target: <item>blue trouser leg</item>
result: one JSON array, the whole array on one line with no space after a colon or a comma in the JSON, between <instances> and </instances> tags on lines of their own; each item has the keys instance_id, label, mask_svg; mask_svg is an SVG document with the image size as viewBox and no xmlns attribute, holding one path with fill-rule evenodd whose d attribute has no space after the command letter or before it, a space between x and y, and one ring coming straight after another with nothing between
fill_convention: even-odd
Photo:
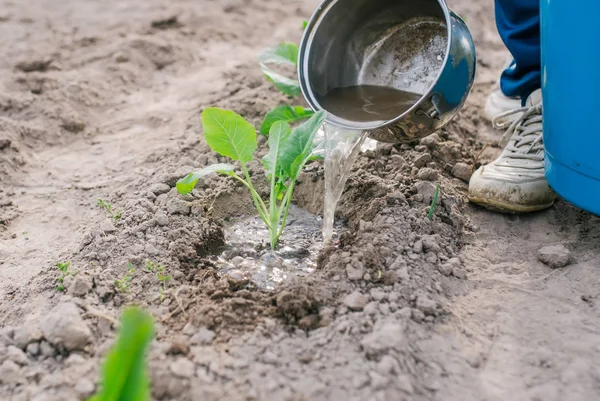
<instances>
[{"instance_id":1,"label":"blue trouser leg","mask_svg":"<svg viewBox=\"0 0 600 401\"><path fill-rule=\"evenodd\" d=\"M520 97L524 102L531 93L541 87L541 58L540 35L540 0L495 0L495 11L498 30L501 37L514 59L513 64L503 72L500 81L502 92L508 97Z\"/></svg>"}]
</instances>

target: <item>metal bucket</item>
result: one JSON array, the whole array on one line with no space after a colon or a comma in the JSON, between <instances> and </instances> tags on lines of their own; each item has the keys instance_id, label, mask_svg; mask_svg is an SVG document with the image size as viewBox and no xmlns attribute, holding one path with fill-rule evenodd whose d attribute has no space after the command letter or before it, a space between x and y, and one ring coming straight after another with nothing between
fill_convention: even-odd
<instances>
[{"instance_id":1,"label":"metal bucket","mask_svg":"<svg viewBox=\"0 0 600 401\"><path fill-rule=\"evenodd\" d=\"M596 0L580 0L572 2L542 0L541 7L542 71L544 142L546 153L546 176L551 187L564 199L585 210L600 216L600 158L598 154L600 147L600 129L595 123L595 117L600 105L600 75L596 72L600 61L598 49L597 17L600 12L600 3Z\"/></svg>"},{"instance_id":2,"label":"metal bucket","mask_svg":"<svg viewBox=\"0 0 600 401\"><path fill-rule=\"evenodd\" d=\"M427 136L446 125L457 113L464 103L474 82L476 63L474 44L466 24L450 10L444 0L326 0L318 7L307 26L300 47L298 75L303 93L312 110L324 110L318 100L332 89L364 85L384 86L419 95L420 99L410 108L389 121L357 122L342 118L330 112L327 119L328 123L346 129L370 132L372 138L383 142L400 143L412 142Z\"/></svg>"}]
</instances>

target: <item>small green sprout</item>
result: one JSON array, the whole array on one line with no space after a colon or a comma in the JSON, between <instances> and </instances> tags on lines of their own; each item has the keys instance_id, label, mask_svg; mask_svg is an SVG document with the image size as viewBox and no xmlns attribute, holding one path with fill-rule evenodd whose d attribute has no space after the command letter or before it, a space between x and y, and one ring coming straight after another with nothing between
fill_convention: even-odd
<instances>
[{"instance_id":1,"label":"small green sprout","mask_svg":"<svg viewBox=\"0 0 600 401\"><path fill-rule=\"evenodd\" d=\"M128 266L128 271L122 278L115 280L114 285L118 292L123 293L129 292L131 287L131 284L135 270L133 264L129 263Z\"/></svg>"},{"instance_id":2,"label":"small green sprout","mask_svg":"<svg viewBox=\"0 0 600 401\"><path fill-rule=\"evenodd\" d=\"M61 262L57 263L57 267L61 273L61 274L57 280L58 284L56 289L60 292L64 292L65 290L64 284L64 279L68 276L75 275L75 272L71 270L71 262L66 261L68 262Z\"/></svg>"},{"instance_id":3,"label":"small green sprout","mask_svg":"<svg viewBox=\"0 0 600 401\"><path fill-rule=\"evenodd\" d=\"M111 216L114 220L119 220L122 216L124 211L120 210L115 212L112 205L107 201L103 199L98 199L97 204L99 207L107 211Z\"/></svg>"},{"instance_id":4,"label":"small green sprout","mask_svg":"<svg viewBox=\"0 0 600 401\"><path fill-rule=\"evenodd\" d=\"M117 340L108 354L101 375L101 390L87 401L149 401L152 397L145 359L147 349L153 337L153 321L149 314L137 308L129 308L123 312L121 323Z\"/></svg>"},{"instance_id":5,"label":"small green sprout","mask_svg":"<svg viewBox=\"0 0 600 401\"><path fill-rule=\"evenodd\" d=\"M171 280L171 276L167 274L166 270L163 266L162 264L158 264L157 271L156 270L157 278L161 286L160 289L160 301L162 302L168 296L167 287L168 289L168 284Z\"/></svg>"},{"instance_id":6,"label":"small green sprout","mask_svg":"<svg viewBox=\"0 0 600 401\"><path fill-rule=\"evenodd\" d=\"M436 209L440 190L440 186L441 185L437 184L436 188L429 211L428 216L428 218L431 222L433 219L434 213Z\"/></svg>"},{"instance_id":7,"label":"small green sprout","mask_svg":"<svg viewBox=\"0 0 600 401\"><path fill-rule=\"evenodd\" d=\"M254 204L262 220L269 231L271 248L276 247L286 225L293 194L298 176L311 158L315 149L315 135L325 120L326 114L322 111L317 112L306 122L292 130L289 124L280 120L271 126L268 143L270 151L262 160L270 187L270 197L267 205L255 189L246 164L251 161L257 146L257 136L253 126L233 111L214 108L207 108L202 114L202 122L206 142L212 150L221 155L240 162L243 178L236 174L234 165L228 164L218 164L209 166L199 171L192 173L178 181L176 187L180 194L189 194L202 177L215 172L231 177L241 183L249 190Z\"/></svg>"}]
</instances>

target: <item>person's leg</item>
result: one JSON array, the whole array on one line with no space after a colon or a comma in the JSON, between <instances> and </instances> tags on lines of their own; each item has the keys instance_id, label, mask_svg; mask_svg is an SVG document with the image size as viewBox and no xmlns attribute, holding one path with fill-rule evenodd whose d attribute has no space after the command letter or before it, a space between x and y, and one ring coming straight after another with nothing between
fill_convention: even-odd
<instances>
[{"instance_id":1,"label":"person's leg","mask_svg":"<svg viewBox=\"0 0 600 401\"><path fill-rule=\"evenodd\" d=\"M478 169L471 178L469 186L469 198L471 202L479 204L493 210L512 213L528 212L545 209L551 206L557 196L550 188L545 177L542 114L541 71L540 31L539 26L539 0L496 0L497 25L501 36L516 61L502 74L501 81L502 91L509 96L521 97L524 108L517 108L512 114L519 117L508 128L506 135L509 140L501 155L494 161Z\"/></svg>"},{"instance_id":2,"label":"person's leg","mask_svg":"<svg viewBox=\"0 0 600 401\"><path fill-rule=\"evenodd\" d=\"M503 93L508 97L517 97L522 99L523 105L531 93L541 87L541 63L540 30L540 17L539 0L495 0L496 23L500 35L515 61L502 73L500 85Z\"/></svg>"}]
</instances>

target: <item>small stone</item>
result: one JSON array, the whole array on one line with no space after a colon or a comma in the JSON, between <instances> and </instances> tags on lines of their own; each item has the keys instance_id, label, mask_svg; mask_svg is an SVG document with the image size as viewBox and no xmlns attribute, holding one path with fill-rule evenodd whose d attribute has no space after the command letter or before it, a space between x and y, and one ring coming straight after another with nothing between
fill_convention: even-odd
<instances>
[{"instance_id":1,"label":"small stone","mask_svg":"<svg viewBox=\"0 0 600 401\"><path fill-rule=\"evenodd\" d=\"M380 302L385 300L386 298L387 300L387 293L378 288L375 288L370 291L370 293L371 297L376 301Z\"/></svg>"},{"instance_id":2,"label":"small stone","mask_svg":"<svg viewBox=\"0 0 600 401\"><path fill-rule=\"evenodd\" d=\"M349 309L355 311L362 311L369 301L367 297L357 291L356 291L346 296L343 302Z\"/></svg>"},{"instance_id":3,"label":"small stone","mask_svg":"<svg viewBox=\"0 0 600 401\"><path fill-rule=\"evenodd\" d=\"M418 323L422 322L425 318L426 317L424 313L421 310L417 309L412 309L411 311L413 320Z\"/></svg>"},{"instance_id":4,"label":"small stone","mask_svg":"<svg viewBox=\"0 0 600 401\"><path fill-rule=\"evenodd\" d=\"M158 183L151 186L150 185L149 192L150 192L157 196L163 194L167 193L171 190L170 186L164 183Z\"/></svg>"},{"instance_id":5,"label":"small stone","mask_svg":"<svg viewBox=\"0 0 600 401\"><path fill-rule=\"evenodd\" d=\"M432 156L428 153L424 153L419 156L414 160L413 165L418 168L422 168L432 161Z\"/></svg>"},{"instance_id":6,"label":"small stone","mask_svg":"<svg viewBox=\"0 0 600 401\"><path fill-rule=\"evenodd\" d=\"M388 355L384 355L378 364L377 369L380 374L385 375L395 374L399 372L399 365L397 361L392 356Z\"/></svg>"},{"instance_id":7,"label":"small stone","mask_svg":"<svg viewBox=\"0 0 600 401\"><path fill-rule=\"evenodd\" d=\"M390 312L390 306L386 303L381 303L378 305L379 311L380 313L384 315L388 315Z\"/></svg>"},{"instance_id":8,"label":"small stone","mask_svg":"<svg viewBox=\"0 0 600 401\"><path fill-rule=\"evenodd\" d=\"M427 181L437 181L439 177L439 175L437 171L431 168L427 167L428 168L424 168L420 169L417 175L417 179Z\"/></svg>"},{"instance_id":9,"label":"small stone","mask_svg":"<svg viewBox=\"0 0 600 401\"><path fill-rule=\"evenodd\" d=\"M167 212L171 214L190 215L191 207L189 203L178 198L171 198L167 203Z\"/></svg>"},{"instance_id":10,"label":"small stone","mask_svg":"<svg viewBox=\"0 0 600 401\"><path fill-rule=\"evenodd\" d=\"M83 297L91 291L92 285L91 281L87 276L77 275L65 287L66 287L68 294L77 297Z\"/></svg>"},{"instance_id":11,"label":"small stone","mask_svg":"<svg viewBox=\"0 0 600 401\"><path fill-rule=\"evenodd\" d=\"M192 378L195 374L195 367L194 363L187 359L182 357L180 357L175 361L171 363L169 367L172 373L176 376L183 378Z\"/></svg>"},{"instance_id":12,"label":"small stone","mask_svg":"<svg viewBox=\"0 0 600 401\"><path fill-rule=\"evenodd\" d=\"M423 196L423 203L430 204L436 191L436 187L433 183L426 181L419 181L414 185L414 189L418 192L417 193Z\"/></svg>"},{"instance_id":13,"label":"small stone","mask_svg":"<svg viewBox=\"0 0 600 401\"><path fill-rule=\"evenodd\" d=\"M17 382L20 378L21 374L20 371L20 367L16 363L11 360L5 360L0 366L0 383L5 384L11 384Z\"/></svg>"},{"instance_id":14,"label":"small stone","mask_svg":"<svg viewBox=\"0 0 600 401\"><path fill-rule=\"evenodd\" d=\"M28 344L26 348L26 353L31 356L34 357L38 356L40 353L40 347L39 343L35 342Z\"/></svg>"},{"instance_id":15,"label":"small stone","mask_svg":"<svg viewBox=\"0 0 600 401\"><path fill-rule=\"evenodd\" d=\"M423 241L421 240L417 240L413 246L413 252L417 253L415 254L420 254L422 253L424 248L423 245Z\"/></svg>"},{"instance_id":16,"label":"small stone","mask_svg":"<svg viewBox=\"0 0 600 401\"><path fill-rule=\"evenodd\" d=\"M159 212L155 214L154 219L159 226L167 226L169 223L169 219L167 215L161 212Z\"/></svg>"},{"instance_id":17,"label":"small stone","mask_svg":"<svg viewBox=\"0 0 600 401\"><path fill-rule=\"evenodd\" d=\"M571 253L565 246L561 245L555 245L542 248L538 253L538 257L541 262L547 265L552 268L562 268L570 264L572 260Z\"/></svg>"},{"instance_id":18,"label":"small stone","mask_svg":"<svg viewBox=\"0 0 600 401\"><path fill-rule=\"evenodd\" d=\"M452 271L452 275L457 278L463 280L467 278L467 273L464 269L458 268L454 268Z\"/></svg>"},{"instance_id":19,"label":"small stone","mask_svg":"<svg viewBox=\"0 0 600 401\"><path fill-rule=\"evenodd\" d=\"M194 345L211 345L215 337L215 333L213 331L203 327L199 329L199 330L191 339L191 343Z\"/></svg>"},{"instance_id":20,"label":"small stone","mask_svg":"<svg viewBox=\"0 0 600 401\"><path fill-rule=\"evenodd\" d=\"M95 391L95 387L94 383L90 380L86 378L80 378L82 379L78 380L74 388L74 389L78 394L86 399L91 396L94 392Z\"/></svg>"},{"instance_id":21,"label":"small stone","mask_svg":"<svg viewBox=\"0 0 600 401\"><path fill-rule=\"evenodd\" d=\"M451 264L449 263L445 263L438 267L439 272L445 276L447 276L451 275L454 268L455 267Z\"/></svg>"},{"instance_id":22,"label":"small stone","mask_svg":"<svg viewBox=\"0 0 600 401\"><path fill-rule=\"evenodd\" d=\"M377 314L378 312L378 303L376 302L369 302L364 308L364 313L369 316L373 316Z\"/></svg>"},{"instance_id":23,"label":"small stone","mask_svg":"<svg viewBox=\"0 0 600 401\"><path fill-rule=\"evenodd\" d=\"M368 357L372 357L386 353L390 350L394 350L399 352L405 350L408 344L405 334L406 325L402 322L392 320L390 321L386 321L376 326L371 334L367 335L361 342L362 349L364 350Z\"/></svg>"},{"instance_id":24,"label":"small stone","mask_svg":"<svg viewBox=\"0 0 600 401\"><path fill-rule=\"evenodd\" d=\"M425 138L421 139L420 144L425 146L429 148L435 147L439 141L440 139L438 135L434 133L434 134L431 135Z\"/></svg>"},{"instance_id":25,"label":"small stone","mask_svg":"<svg viewBox=\"0 0 600 401\"><path fill-rule=\"evenodd\" d=\"M81 350L91 341L91 331L80 315L78 307L74 303L68 302L57 305L49 314L40 326L46 340L55 346L63 348L68 351Z\"/></svg>"},{"instance_id":26,"label":"small stone","mask_svg":"<svg viewBox=\"0 0 600 401\"><path fill-rule=\"evenodd\" d=\"M53 348L51 344L46 341L41 341L40 344L40 352L42 356L47 357L53 357L55 353L55 349Z\"/></svg>"},{"instance_id":27,"label":"small stone","mask_svg":"<svg viewBox=\"0 0 600 401\"><path fill-rule=\"evenodd\" d=\"M440 239L439 239L437 235L424 235L422 238L423 244L423 248L425 252L431 252L436 254L440 252L440 247L438 243Z\"/></svg>"},{"instance_id":28,"label":"small stone","mask_svg":"<svg viewBox=\"0 0 600 401\"><path fill-rule=\"evenodd\" d=\"M32 323L28 323L15 329L13 337L13 341L16 346L22 350L26 348L28 344L39 341L43 338L43 334L37 325Z\"/></svg>"},{"instance_id":29,"label":"small stone","mask_svg":"<svg viewBox=\"0 0 600 401\"><path fill-rule=\"evenodd\" d=\"M21 366L25 366L29 364L29 360L26 354L21 349L14 346L9 346L7 349L6 355L6 359L10 360Z\"/></svg>"},{"instance_id":30,"label":"small stone","mask_svg":"<svg viewBox=\"0 0 600 401\"><path fill-rule=\"evenodd\" d=\"M349 263L346 267L346 272L349 280L354 281L362 280L363 277L365 272L363 268L357 268L350 264Z\"/></svg>"},{"instance_id":31,"label":"small stone","mask_svg":"<svg viewBox=\"0 0 600 401\"><path fill-rule=\"evenodd\" d=\"M176 355L187 355L190 350L190 345L185 337L180 336L173 339L170 343L166 351L167 354Z\"/></svg>"},{"instance_id":32,"label":"small stone","mask_svg":"<svg viewBox=\"0 0 600 401\"><path fill-rule=\"evenodd\" d=\"M454 177L458 178L467 183L469 182L472 174L472 168L466 164L461 162L455 164L455 165L452 169L451 173Z\"/></svg>"},{"instance_id":33,"label":"small stone","mask_svg":"<svg viewBox=\"0 0 600 401\"><path fill-rule=\"evenodd\" d=\"M116 232L116 227L115 227L112 219L106 219L101 222L100 226L100 230L108 234Z\"/></svg>"},{"instance_id":34,"label":"small stone","mask_svg":"<svg viewBox=\"0 0 600 401\"><path fill-rule=\"evenodd\" d=\"M426 315L435 315L437 304L434 300L430 299L427 295L419 295L416 300L416 304L415 304L417 308L418 309Z\"/></svg>"}]
</instances>

